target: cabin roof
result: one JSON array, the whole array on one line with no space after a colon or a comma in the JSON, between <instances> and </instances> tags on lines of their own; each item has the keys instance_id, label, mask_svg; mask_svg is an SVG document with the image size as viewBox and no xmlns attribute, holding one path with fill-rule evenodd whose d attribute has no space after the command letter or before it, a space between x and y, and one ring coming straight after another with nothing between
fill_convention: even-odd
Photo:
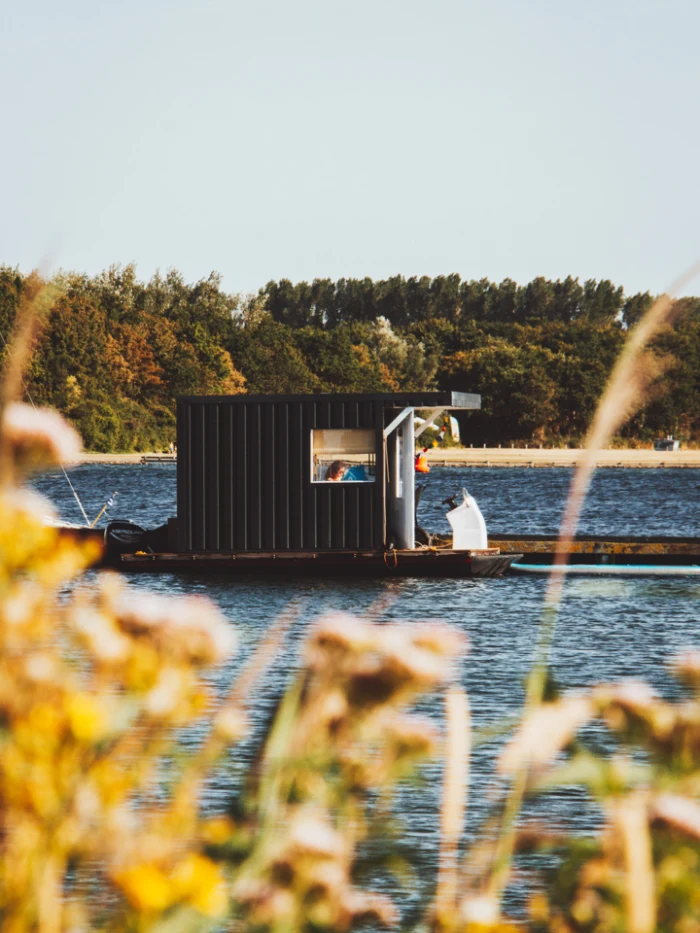
<instances>
[{"instance_id":1,"label":"cabin roof","mask_svg":"<svg viewBox=\"0 0 700 933\"><path fill-rule=\"evenodd\" d=\"M335 394L331 393L276 395L251 395L247 394L179 397L178 402L212 404L225 402L229 404L311 402L335 403L340 402L381 402L386 407L396 407L468 409L472 410L481 408L481 398L480 394L449 391L418 391L416 392L381 393L347 393Z\"/></svg>"}]
</instances>

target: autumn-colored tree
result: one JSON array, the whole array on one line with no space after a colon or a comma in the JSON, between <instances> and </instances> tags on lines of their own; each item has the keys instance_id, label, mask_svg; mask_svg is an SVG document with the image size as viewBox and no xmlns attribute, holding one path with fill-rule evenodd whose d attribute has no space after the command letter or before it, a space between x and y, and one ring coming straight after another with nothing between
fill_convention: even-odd
<instances>
[{"instance_id":1,"label":"autumn-colored tree","mask_svg":"<svg viewBox=\"0 0 700 933\"><path fill-rule=\"evenodd\" d=\"M482 393L484 410L469 415L469 433L477 442L530 441L578 442L587 430L594 407L628 331L654 299L647 293L627 295L609 280L547 279L541 276L522 286L512 280L462 280L459 275L404 277L269 282L256 296L227 294L216 272L190 285L176 269L141 282L133 265L113 266L95 276L66 272L58 274L27 371L27 388L33 400L62 410L81 432L88 447L100 450L159 448L173 439L176 397L193 394L388 392L451 388ZM665 373L641 410L622 429L626 438L644 440L672 431L685 440L700 441L700 298L677 299L669 323L649 348ZM0 266L0 338L8 334L21 303L42 277Z\"/></svg>"}]
</instances>

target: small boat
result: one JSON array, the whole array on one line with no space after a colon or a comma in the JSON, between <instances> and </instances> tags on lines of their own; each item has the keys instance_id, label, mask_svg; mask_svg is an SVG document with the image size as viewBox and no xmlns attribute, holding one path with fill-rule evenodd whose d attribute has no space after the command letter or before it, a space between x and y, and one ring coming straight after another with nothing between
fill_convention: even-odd
<instances>
[{"instance_id":1,"label":"small boat","mask_svg":"<svg viewBox=\"0 0 700 933\"><path fill-rule=\"evenodd\" d=\"M433 545L428 534L417 528L414 456L418 438L435 419L454 410L479 409L480 397L472 393L440 392L269 396L214 396L179 398L177 406L177 514L159 529L149 531L127 523L112 524L106 529L106 561L131 572L174 572L263 573L481 577L501 575L516 558L489 546L480 511L470 498L449 511L455 534L449 547ZM416 426L416 409L429 411L429 418Z\"/></svg>"},{"instance_id":2,"label":"small boat","mask_svg":"<svg viewBox=\"0 0 700 933\"><path fill-rule=\"evenodd\" d=\"M449 543L421 544L412 549L405 549L392 542L385 550L358 549L352 550L272 551L238 552L228 551L178 552L169 545L172 537L168 523L150 531L126 520L110 521L104 532L105 564L129 572L152 573L209 573L248 574L253 573L307 575L370 576L490 577L501 576L519 555L514 554L502 555L498 547L489 547L484 519L476 501L463 489L463 501L457 505L455 496L449 501L451 507L447 517L453 530ZM416 539L433 539L425 530L416 526ZM418 500L424 487L417 487Z\"/></svg>"},{"instance_id":3,"label":"small boat","mask_svg":"<svg viewBox=\"0 0 700 933\"><path fill-rule=\"evenodd\" d=\"M660 438L655 440L653 445L655 451L670 452L676 451L680 449L680 440L674 439L673 435L667 435L667 438Z\"/></svg>"}]
</instances>

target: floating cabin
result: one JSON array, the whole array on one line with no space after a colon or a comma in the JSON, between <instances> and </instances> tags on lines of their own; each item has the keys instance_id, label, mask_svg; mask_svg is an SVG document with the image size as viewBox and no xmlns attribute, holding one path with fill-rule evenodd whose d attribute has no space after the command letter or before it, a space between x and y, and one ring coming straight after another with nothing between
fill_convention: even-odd
<instances>
[{"instance_id":1,"label":"floating cabin","mask_svg":"<svg viewBox=\"0 0 700 933\"><path fill-rule=\"evenodd\" d=\"M324 573L473 576L501 575L514 558L501 556L497 549L463 550L416 547L415 439L445 411L480 409L480 395L439 391L408 393L268 396L245 395L180 398L177 409L177 517L168 523L167 547L154 547L155 553L121 554L119 565L129 570ZM416 427L415 410L428 411L425 421ZM341 464L342 479L333 476Z\"/></svg>"}]
</instances>

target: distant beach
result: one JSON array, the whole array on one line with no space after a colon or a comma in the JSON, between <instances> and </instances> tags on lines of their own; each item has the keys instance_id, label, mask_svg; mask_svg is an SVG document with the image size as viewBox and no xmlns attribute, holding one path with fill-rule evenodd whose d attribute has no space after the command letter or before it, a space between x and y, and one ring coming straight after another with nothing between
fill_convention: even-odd
<instances>
[{"instance_id":1,"label":"distant beach","mask_svg":"<svg viewBox=\"0 0 700 933\"><path fill-rule=\"evenodd\" d=\"M573 467L579 463L584 452L581 448L567 449L545 449L535 448L525 449L503 448L446 448L428 450L428 464L435 463L448 466L533 467ZM671 452L657 451L650 449L604 449L598 454L598 467L650 468L679 467L700 468L700 450L683 449Z\"/></svg>"},{"instance_id":2,"label":"distant beach","mask_svg":"<svg viewBox=\"0 0 700 933\"><path fill-rule=\"evenodd\" d=\"M428 463L447 466L494 467L571 467L578 463L583 453L582 449L547 449L535 448L525 449L503 448L435 448L428 451ZM600 452L597 463L601 467L636 468L670 468L675 467L700 468L700 450L683 449L671 452L656 451L649 449L607 449ZM154 453L92 453L86 452L75 463L139 464L144 456L161 458L165 461L171 460L170 455Z\"/></svg>"}]
</instances>

